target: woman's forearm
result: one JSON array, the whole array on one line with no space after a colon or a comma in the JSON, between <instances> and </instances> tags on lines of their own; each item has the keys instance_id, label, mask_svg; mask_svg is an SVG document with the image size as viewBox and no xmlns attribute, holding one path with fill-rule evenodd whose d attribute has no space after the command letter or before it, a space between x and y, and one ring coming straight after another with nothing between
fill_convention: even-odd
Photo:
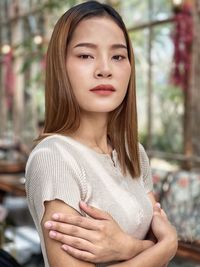
<instances>
[{"instance_id":1,"label":"woman's forearm","mask_svg":"<svg viewBox=\"0 0 200 267\"><path fill-rule=\"evenodd\" d=\"M176 250L176 247L170 247L168 242L162 241L156 244L152 247L146 250L135 257L129 260L123 262L110 265L108 266L111 267L157 267L161 267L165 266L174 255Z\"/></svg>"},{"instance_id":2,"label":"woman's forearm","mask_svg":"<svg viewBox=\"0 0 200 267\"><path fill-rule=\"evenodd\" d=\"M153 241L149 240L140 240L132 237L128 235L127 234L126 242L123 244L122 244L120 252L120 261L127 260L131 259L144 251L148 249L154 245L155 245Z\"/></svg>"}]
</instances>

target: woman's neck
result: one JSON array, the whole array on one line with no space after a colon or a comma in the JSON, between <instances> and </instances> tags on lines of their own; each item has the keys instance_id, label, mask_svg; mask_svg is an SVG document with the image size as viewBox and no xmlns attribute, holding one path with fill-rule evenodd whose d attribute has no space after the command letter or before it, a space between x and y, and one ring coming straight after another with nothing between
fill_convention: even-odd
<instances>
[{"instance_id":1,"label":"woman's neck","mask_svg":"<svg viewBox=\"0 0 200 267\"><path fill-rule=\"evenodd\" d=\"M110 154L112 154L111 153L113 149L108 138L107 129L107 120L102 116L98 116L98 118L96 117L85 117L81 118L81 123L79 129L74 133L70 135L71 137L80 142L101 153Z\"/></svg>"}]
</instances>

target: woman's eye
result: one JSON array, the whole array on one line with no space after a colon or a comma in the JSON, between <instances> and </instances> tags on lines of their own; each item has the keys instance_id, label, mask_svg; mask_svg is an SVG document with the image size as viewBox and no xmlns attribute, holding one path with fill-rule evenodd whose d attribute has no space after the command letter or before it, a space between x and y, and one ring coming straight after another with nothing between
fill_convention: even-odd
<instances>
[{"instance_id":1,"label":"woman's eye","mask_svg":"<svg viewBox=\"0 0 200 267\"><path fill-rule=\"evenodd\" d=\"M121 61L121 60L125 59L125 56L120 55L116 55L112 57L114 58L113 59L117 61Z\"/></svg>"},{"instance_id":2,"label":"woman's eye","mask_svg":"<svg viewBox=\"0 0 200 267\"><path fill-rule=\"evenodd\" d=\"M92 56L84 54L77 56L82 59L86 59L93 58Z\"/></svg>"}]
</instances>

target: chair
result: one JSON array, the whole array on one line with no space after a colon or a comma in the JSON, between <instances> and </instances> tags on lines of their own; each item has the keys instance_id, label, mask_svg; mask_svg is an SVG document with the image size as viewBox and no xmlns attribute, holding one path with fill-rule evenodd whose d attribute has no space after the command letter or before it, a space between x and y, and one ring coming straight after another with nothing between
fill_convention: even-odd
<instances>
[{"instance_id":1,"label":"chair","mask_svg":"<svg viewBox=\"0 0 200 267\"><path fill-rule=\"evenodd\" d=\"M22 267L9 253L2 249L0 249L0 267Z\"/></svg>"}]
</instances>

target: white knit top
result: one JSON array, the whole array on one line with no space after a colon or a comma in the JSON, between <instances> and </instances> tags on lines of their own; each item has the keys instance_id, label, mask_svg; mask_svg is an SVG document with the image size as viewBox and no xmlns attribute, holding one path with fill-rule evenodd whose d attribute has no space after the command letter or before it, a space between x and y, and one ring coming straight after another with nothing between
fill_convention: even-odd
<instances>
[{"instance_id":1,"label":"white knit top","mask_svg":"<svg viewBox=\"0 0 200 267\"><path fill-rule=\"evenodd\" d=\"M39 234L41 241L41 247L45 263L45 267L49 267L48 260L46 254L41 226L41 222L44 212L44 202L50 200L59 199L63 201L84 215L79 207L79 201L82 200L89 204L108 212L118 223L125 232L139 239L143 239L148 231L152 217L152 205L146 193L150 192L153 188L149 161L143 147L139 145L140 153L141 170L142 174L141 177L133 179L128 173L125 178L122 174L118 159L116 150L112 150L112 157L107 154L101 154L77 141L70 137L56 134L43 139L34 149L31 153L28 160L26 168L26 189L29 208ZM99 267L108 266L104 263L95 265Z\"/></svg>"}]
</instances>

